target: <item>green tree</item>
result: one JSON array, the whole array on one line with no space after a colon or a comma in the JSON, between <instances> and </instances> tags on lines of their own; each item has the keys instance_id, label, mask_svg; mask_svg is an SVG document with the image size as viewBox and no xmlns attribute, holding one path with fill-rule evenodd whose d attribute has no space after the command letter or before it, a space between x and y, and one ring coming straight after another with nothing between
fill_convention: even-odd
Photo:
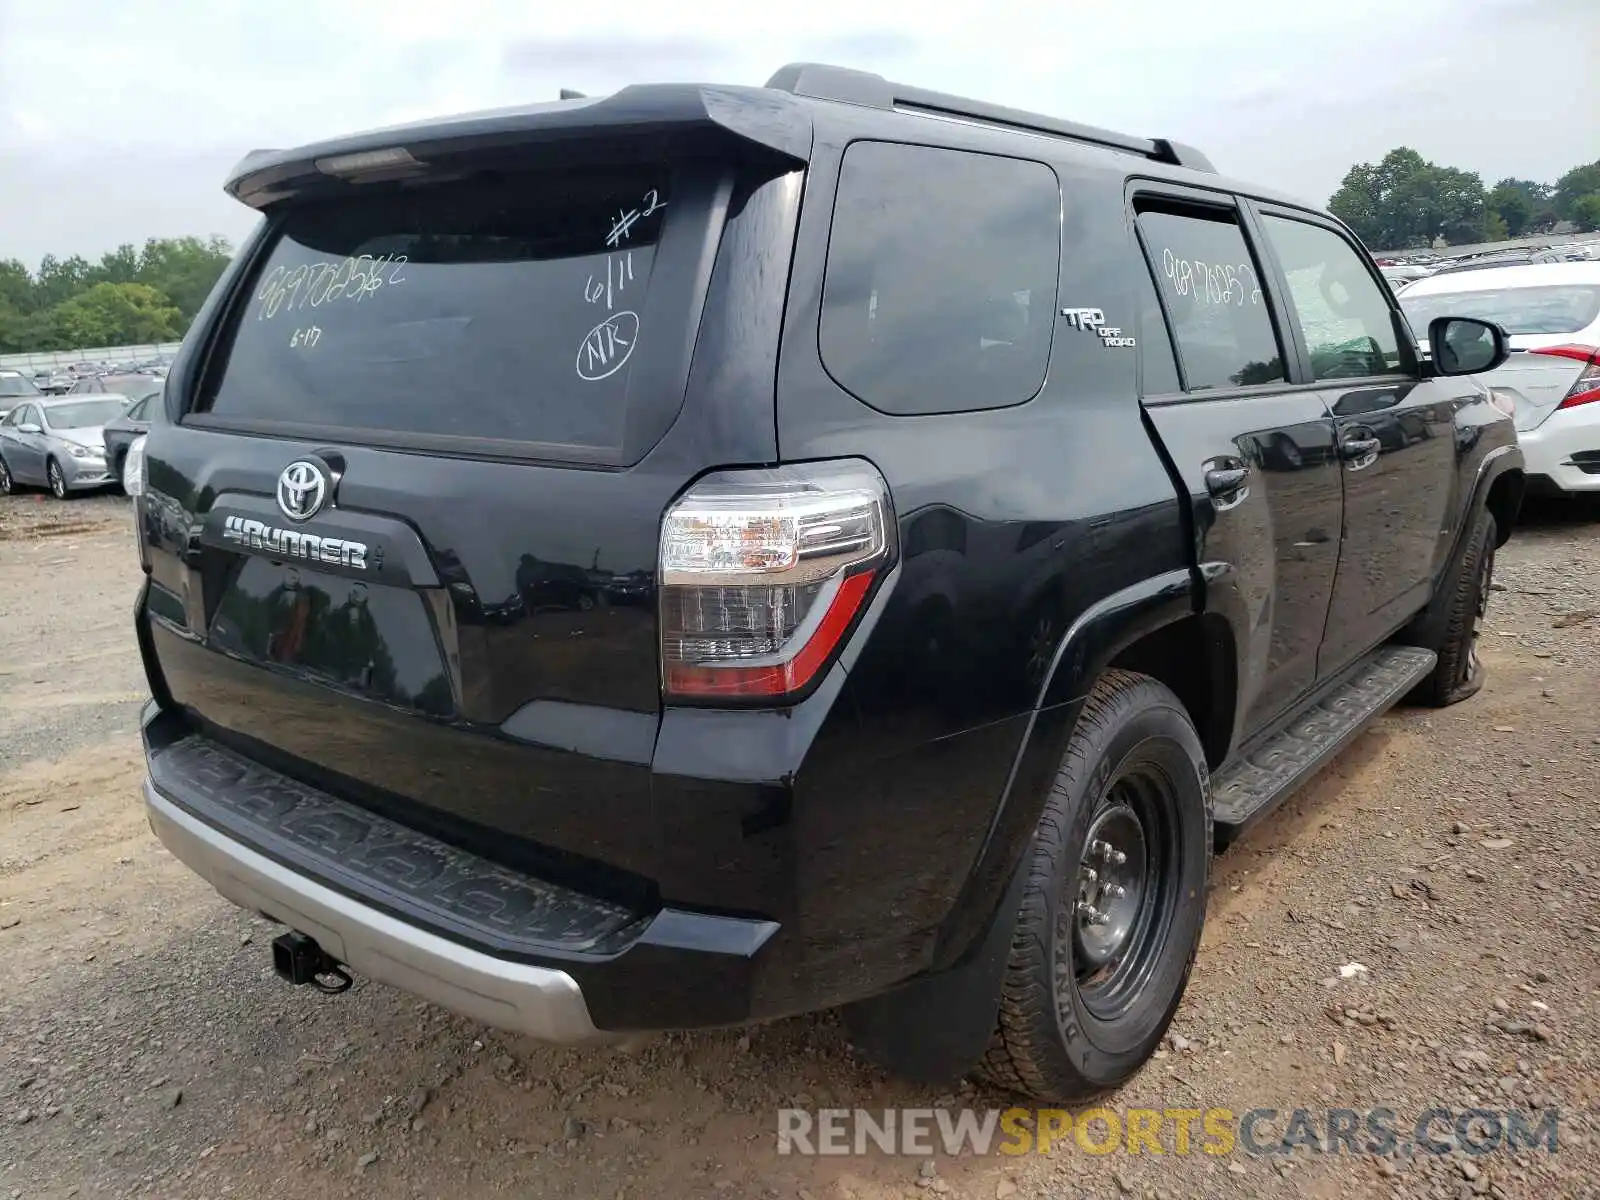
<instances>
[{"instance_id":1,"label":"green tree","mask_svg":"<svg viewBox=\"0 0 1600 1200\"><path fill-rule=\"evenodd\" d=\"M1509 181L1502 181L1490 191L1486 202L1490 221L1498 220L1505 231L1504 236L1518 237L1531 224L1534 210L1532 201L1521 189L1511 186Z\"/></svg>"},{"instance_id":2,"label":"green tree","mask_svg":"<svg viewBox=\"0 0 1600 1200\"><path fill-rule=\"evenodd\" d=\"M182 329L181 316L163 293L145 284L101 282L46 312L40 335L46 349L61 349L170 341L179 337Z\"/></svg>"},{"instance_id":3,"label":"green tree","mask_svg":"<svg viewBox=\"0 0 1600 1200\"><path fill-rule=\"evenodd\" d=\"M36 311L53 307L73 297L89 285L90 265L79 255L60 261L53 255L46 254L42 260L36 278L34 307Z\"/></svg>"},{"instance_id":4,"label":"green tree","mask_svg":"<svg viewBox=\"0 0 1600 1200\"><path fill-rule=\"evenodd\" d=\"M1420 154L1409 148L1401 147L1392 150L1377 164L1361 163L1352 167L1329 202L1330 211L1350 226L1369 247L1380 249L1400 248L1412 245L1420 236L1412 215L1404 211L1403 198L1410 180L1427 166Z\"/></svg>"},{"instance_id":5,"label":"green tree","mask_svg":"<svg viewBox=\"0 0 1600 1200\"><path fill-rule=\"evenodd\" d=\"M1582 199L1600 192L1600 160L1573 168L1558 179L1552 191L1552 201L1557 212L1564 219L1577 221L1577 206Z\"/></svg>"},{"instance_id":6,"label":"green tree","mask_svg":"<svg viewBox=\"0 0 1600 1200\"><path fill-rule=\"evenodd\" d=\"M140 255L133 245L125 243L102 257L101 261L90 269L89 276L93 282L129 283L143 281L140 276Z\"/></svg>"},{"instance_id":7,"label":"green tree","mask_svg":"<svg viewBox=\"0 0 1600 1200\"><path fill-rule=\"evenodd\" d=\"M226 239L219 237L204 239L190 236L176 239L149 239L139 257L138 281L161 290L181 312L185 328L194 317L232 257L232 249Z\"/></svg>"},{"instance_id":8,"label":"green tree","mask_svg":"<svg viewBox=\"0 0 1600 1200\"><path fill-rule=\"evenodd\" d=\"M0 306L9 306L16 311L23 313L32 311L35 304L34 281L24 264L17 259L0 260Z\"/></svg>"},{"instance_id":9,"label":"green tree","mask_svg":"<svg viewBox=\"0 0 1600 1200\"><path fill-rule=\"evenodd\" d=\"M1509 192L1518 192L1526 199L1529 209L1529 215L1524 231L1532 234L1546 231L1558 221L1559 217L1551 198L1553 190L1551 185L1529 180L1522 180L1509 177L1498 181L1491 195L1504 195Z\"/></svg>"},{"instance_id":10,"label":"green tree","mask_svg":"<svg viewBox=\"0 0 1600 1200\"><path fill-rule=\"evenodd\" d=\"M1378 164L1358 164L1351 169L1329 203L1330 210L1351 226L1368 246L1377 249L1399 249L1427 245L1437 234L1456 244L1482 240L1485 227L1485 192L1479 175L1430 163L1412 148L1400 147L1390 151Z\"/></svg>"},{"instance_id":11,"label":"green tree","mask_svg":"<svg viewBox=\"0 0 1600 1200\"><path fill-rule=\"evenodd\" d=\"M1410 178L1407 199L1413 211L1419 215L1423 235L1430 240L1437 233L1452 244L1463 244L1489 240L1485 225L1485 191L1481 177L1477 173L1427 164L1426 170Z\"/></svg>"},{"instance_id":12,"label":"green tree","mask_svg":"<svg viewBox=\"0 0 1600 1200\"><path fill-rule=\"evenodd\" d=\"M0 296L0 354L23 350L30 342L27 317L7 298Z\"/></svg>"},{"instance_id":13,"label":"green tree","mask_svg":"<svg viewBox=\"0 0 1600 1200\"><path fill-rule=\"evenodd\" d=\"M1580 197L1572 203L1573 220L1583 232L1600 231L1600 190L1589 195Z\"/></svg>"}]
</instances>

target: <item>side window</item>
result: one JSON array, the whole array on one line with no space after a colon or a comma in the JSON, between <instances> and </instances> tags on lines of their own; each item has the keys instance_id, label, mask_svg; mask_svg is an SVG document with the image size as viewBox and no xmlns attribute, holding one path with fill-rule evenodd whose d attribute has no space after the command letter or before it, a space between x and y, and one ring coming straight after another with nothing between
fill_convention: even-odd
<instances>
[{"instance_id":1,"label":"side window","mask_svg":"<svg viewBox=\"0 0 1600 1200\"><path fill-rule=\"evenodd\" d=\"M831 231L820 320L819 345L823 365L838 384L875 409L901 415L967 411L1016 405L1031 399L1043 385L1055 325L1062 201L1055 172L1039 163L944 149L859 141L848 148L842 162Z\"/></svg>"},{"instance_id":2,"label":"side window","mask_svg":"<svg viewBox=\"0 0 1600 1200\"><path fill-rule=\"evenodd\" d=\"M1148 209L1139 213L1138 222L1154 278L1171 316L1180 359L1185 390L1196 391L1270 383L1285 380L1282 355L1270 313L1249 248L1233 214Z\"/></svg>"},{"instance_id":3,"label":"side window","mask_svg":"<svg viewBox=\"0 0 1600 1200\"><path fill-rule=\"evenodd\" d=\"M1179 392L1181 388L1172 342L1163 317L1153 278L1148 271L1139 271L1139 323L1138 342L1142 375L1142 395L1159 395Z\"/></svg>"},{"instance_id":4,"label":"side window","mask_svg":"<svg viewBox=\"0 0 1600 1200\"><path fill-rule=\"evenodd\" d=\"M1362 377L1395 372L1403 368L1399 339L1388 297L1366 268L1356 250L1343 237L1326 227L1276 216L1265 216L1262 223L1287 279L1291 302L1303 331L1316 380Z\"/></svg>"},{"instance_id":5,"label":"side window","mask_svg":"<svg viewBox=\"0 0 1600 1200\"><path fill-rule=\"evenodd\" d=\"M137 401L124 415L131 420L143 420L145 411L149 403L149 398Z\"/></svg>"}]
</instances>

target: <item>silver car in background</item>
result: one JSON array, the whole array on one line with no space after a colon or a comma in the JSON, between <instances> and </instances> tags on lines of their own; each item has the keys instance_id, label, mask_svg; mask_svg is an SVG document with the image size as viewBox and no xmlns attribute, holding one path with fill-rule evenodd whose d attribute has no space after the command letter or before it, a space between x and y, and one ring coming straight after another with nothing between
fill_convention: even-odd
<instances>
[{"instance_id":1,"label":"silver car in background","mask_svg":"<svg viewBox=\"0 0 1600 1200\"><path fill-rule=\"evenodd\" d=\"M90 398L42 397L22 402L0 422L0 494L9 494L22 485L46 486L58 499L66 499L72 492L103 487L116 481L108 472L102 428L125 412L126 400L122 396L108 395Z\"/></svg>"},{"instance_id":2,"label":"silver car in background","mask_svg":"<svg viewBox=\"0 0 1600 1200\"><path fill-rule=\"evenodd\" d=\"M1431 319L1444 314L1473 317L1499 324L1508 334L1512 353L1505 365L1480 377L1503 407L1510 406L1524 456L1529 491L1563 495L1600 492L1600 262L1558 262L1443 273L1407 285L1398 301L1414 332L1424 339Z\"/></svg>"}]
</instances>

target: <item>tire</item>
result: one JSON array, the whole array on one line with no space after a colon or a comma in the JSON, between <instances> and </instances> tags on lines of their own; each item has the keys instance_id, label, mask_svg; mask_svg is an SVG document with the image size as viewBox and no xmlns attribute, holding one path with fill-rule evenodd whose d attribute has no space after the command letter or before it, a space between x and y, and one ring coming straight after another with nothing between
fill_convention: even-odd
<instances>
[{"instance_id":1,"label":"tire","mask_svg":"<svg viewBox=\"0 0 1600 1200\"><path fill-rule=\"evenodd\" d=\"M1481 508L1474 520L1453 577L1443 585L1449 589L1441 632L1418 643L1439 654L1435 669L1409 696L1412 701L1441 708L1467 699L1480 691L1487 673L1476 651L1492 583L1498 529L1492 513Z\"/></svg>"},{"instance_id":2,"label":"tire","mask_svg":"<svg viewBox=\"0 0 1600 1200\"><path fill-rule=\"evenodd\" d=\"M49 489L56 499L64 501L70 498L70 492L66 485L64 474L59 464L53 457L47 461L47 478Z\"/></svg>"},{"instance_id":3,"label":"tire","mask_svg":"<svg viewBox=\"0 0 1600 1200\"><path fill-rule=\"evenodd\" d=\"M1026 860L1023 896L1004 974L997 1025L979 1070L990 1082L1047 1103L1077 1102L1116 1087L1134 1075L1158 1047L1182 996L1199 944L1213 842L1208 773L1201 742L1181 702L1165 686L1147 676L1111 669L1098 680L1078 718ZM1083 905L1104 906L1107 922L1098 925ZM1111 897L1101 888L1119 880L1124 894ZM1100 877L1089 884L1080 872L1091 864ZM1121 928L1129 932L1120 946L1110 945Z\"/></svg>"},{"instance_id":4,"label":"tire","mask_svg":"<svg viewBox=\"0 0 1600 1200\"><path fill-rule=\"evenodd\" d=\"M18 489L9 469L3 458L0 458L0 495L14 495Z\"/></svg>"}]
</instances>

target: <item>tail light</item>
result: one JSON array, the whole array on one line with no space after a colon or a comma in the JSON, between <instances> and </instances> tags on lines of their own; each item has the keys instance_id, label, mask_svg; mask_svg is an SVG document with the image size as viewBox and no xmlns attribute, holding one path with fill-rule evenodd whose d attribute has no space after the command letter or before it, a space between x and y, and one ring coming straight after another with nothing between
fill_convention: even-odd
<instances>
[{"instance_id":1,"label":"tail light","mask_svg":"<svg viewBox=\"0 0 1600 1200\"><path fill-rule=\"evenodd\" d=\"M135 498L144 495L146 488L146 435L139 435L133 439L125 456L122 482L128 495Z\"/></svg>"},{"instance_id":2,"label":"tail light","mask_svg":"<svg viewBox=\"0 0 1600 1200\"><path fill-rule=\"evenodd\" d=\"M1600 349L1582 345L1562 345L1532 350L1529 353L1571 359L1584 363L1585 367L1558 406L1559 409L1569 409L1583 404L1600 401Z\"/></svg>"},{"instance_id":3,"label":"tail light","mask_svg":"<svg viewBox=\"0 0 1600 1200\"><path fill-rule=\"evenodd\" d=\"M666 512L660 543L659 602L664 691L669 698L703 701L773 701L798 697L812 686L846 640L879 578L894 560L895 526L886 483L872 466L856 459L776 468L720 472L700 480Z\"/></svg>"}]
</instances>

